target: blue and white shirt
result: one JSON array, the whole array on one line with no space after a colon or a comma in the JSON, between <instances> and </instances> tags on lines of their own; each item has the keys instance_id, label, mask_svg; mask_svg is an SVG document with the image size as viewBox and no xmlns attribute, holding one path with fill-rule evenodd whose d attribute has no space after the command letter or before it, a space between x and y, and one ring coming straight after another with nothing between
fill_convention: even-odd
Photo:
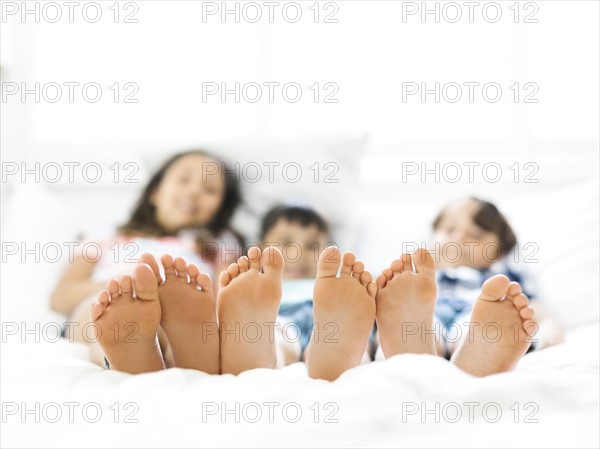
<instances>
[{"instance_id":1,"label":"blue and white shirt","mask_svg":"<svg viewBox=\"0 0 600 449\"><path fill-rule=\"evenodd\" d=\"M536 288L530 276L524 271L515 266L509 266L508 261L504 258L487 269L481 270L469 267L462 267L442 269L437 271L438 297L437 301L438 305L444 304L452 307L458 312L465 310L469 310L478 297L482 285L484 281L493 276L499 274L504 274L512 281L518 282L521 286L524 294L531 300L536 298Z\"/></svg>"}]
</instances>

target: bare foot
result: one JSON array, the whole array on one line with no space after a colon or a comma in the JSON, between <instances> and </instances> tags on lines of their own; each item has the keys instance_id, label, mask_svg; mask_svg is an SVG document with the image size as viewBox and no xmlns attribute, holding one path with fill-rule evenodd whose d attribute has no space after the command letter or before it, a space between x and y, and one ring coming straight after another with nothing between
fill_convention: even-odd
<instances>
[{"instance_id":1,"label":"bare foot","mask_svg":"<svg viewBox=\"0 0 600 449\"><path fill-rule=\"evenodd\" d=\"M339 248L331 246L321 253L318 264L316 281L314 289L314 328L306 355L309 377L335 381L344 371L359 365L367 347L369 336L374 323L375 313L375 299L377 288L370 273L364 270L364 263L356 261L356 256L350 252L345 253L342 259ZM336 276L341 262L340 277Z\"/></svg>"},{"instance_id":2,"label":"bare foot","mask_svg":"<svg viewBox=\"0 0 600 449\"><path fill-rule=\"evenodd\" d=\"M393 261L376 280L378 288L376 300L377 310L376 314L380 345L385 358L404 353L427 354L436 354L436 346L433 321L437 292L437 288L435 276L435 261L429 252L424 249L420 249L412 255L404 252L401 258ZM413 263L416 272L413 274Z\"/></svg>"},{"instance_id":3,"label":"bare foot","mask_svg":"<svg viewBox=\"0 0 600 449\"><path fill-rule=\"evenodd\" d=\"M230 265L227 270L222 272L219 278L220 287L217 304L221 339L221 373L238 374L249 369L260 368L276 368L277 362L274 329L282 293L282 277L284 265L283 257L278 249L270 247L262 251L257 247L251 247L248 252L248 256L241 257L238 262Z\"/></svg>"},{"instance_id":4,"label":"bare foot","mask_svg":"<svg viewBox=\"0 0 600 449\"><path fill-rule=\"evenodd\" d=\"M463 339L453 357L452 362L461 369L475 376L484 376L510 370L514 367L530 346L532 337L537 326L533 320L533 309L528 306L528 298L522 293L520 285L515 282L510 282L505 275L496 275L485 281L482 287L480 295L473 308L470 322L468 335L463 335Z\"/></svg>"},{"instance_id":5,"label":"bare foot","mask_svg":"<svg viewBox=\"0 0 600 449\"><path fill-rule=\"evenodd\" d=\"M92 304L90 311L90 318L95 325L96 337L112 369L133 374L162 370L165 366L158 342L157 332L161 318L161 310L158 294L158 285L155 275L147 264L137 264L133 276L123 276L120 281L114 280L109 281L107 288L99 294L98 303Z\"/></svg>"},{"instance_id":6,"label":"bare foot","mask_svg":"<svg viewBox=\"0 0 600 449\"><path fill-rule=\"evenodd\" d=\"M162 311L161 326L165 333L172 353L173 361L175 367L194 369L211 374L219 374L219 341L216 311L216 305L212 289L212 283L209 275L200 272L197 266L193 264L187 265L184 259L178 257L174 259L169 255L162 256L161 261L164 269L165 279L163 283L157 262L152 254L143 254L139 259L150 266L160 284L158 290Z\"/></svg>"}]
</instances>

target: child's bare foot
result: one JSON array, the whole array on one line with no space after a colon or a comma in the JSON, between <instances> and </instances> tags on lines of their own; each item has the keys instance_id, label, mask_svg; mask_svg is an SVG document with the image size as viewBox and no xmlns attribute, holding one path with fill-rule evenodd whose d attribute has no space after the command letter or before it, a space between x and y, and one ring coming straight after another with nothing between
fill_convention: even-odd
<instances>
[{"instance_id":1,"label":"child's bare foot","mask_svg":"<svg viewBox=\"0 0 600 449\"><path fill-rule=\"evenodd\" d=\"M453 357L452 362L461 369L476 376L484 376L511 370L530 347L531 338L535 332L536 325L533 319L533 309L528 306L528 298L522 293L520 285L515 282L510 282L505 275L496 275L484 282L479 298L476 302L471 316L468 335L463 335L463 339Z\"/></svg>"},{"instance_id":2,"label":"child's bare foot","mask_svg":"<svg viewBox=\"0 0 600 449\"><path fill-rule=\"evenodd\" d=\"M420 249L412 255L405 252L399 259L393 261L376 280L378 288L376 300L377 309L376 314L380 345L386 358L403 353L428 354L436 355L436 345L433 324L434 311L436 302L437 288L435 276L435 261L429 252L424 249ZM413 274L413 263L416 272Z\"/></svg>"},{"instance_id":3,"label":"child's bare foot","mask_svg":"<svg viewBox=\"0 0 600 449\"><path fill-rule=\"evenodd\" d=\"M158 342L157 333L161 317L161 310L158 294L158 284L155 276L150 267L144 264L139 264L135 269L133 276L123 276L120 281L112 280L108 283L107 288L99 294L98 303L92 304L90 311L90 317L95 326L96 336L103 351L112 369L134 374L160 370L164 368L164 363Z\"/></svg>"},{"instance_id":4,"label":"child's bare foot","mask_svg":"<svg viewBox=\"0 0 600 449\"><path fill-rule=\"evenodd\" d=\"M306 361L310 377L328 380L334 380L347 370L359 365L367 347L369 336L374 323L376 287L369 272L365 271L363 263L356 261L356 256L348 251L342 258L339 248L331 246L321 253L318 264L316 281L314 289L314 327L309 346L306 353ZM340 277L336 276L342 259Z\"/></svg>"},{"instance_id":5,"label":"child's bare foot","mask_svg":"<svg viewBox=\"0 0 600 449\"><path fill-rule=\"evenodd\" d=\"M278 249L270 247L262 251L257 247L251 247L248 252L248 256L241 257L238 262L230 265L227 270L222 272L219 278L220 289L217 302L221 341L221 373L238 374L249 369L260 368L276 368L277 362L274 329L282 293L282 278L284 263L282 255Z\"/></svg>"},{"instance_id":6,"label":"child's bare foot","mask_svg":"<svg viewBox=\"0 0 600 449\"><path fill-rule=\"evenodd\" d=\"M212 289L212 283L209 275L200 272L197 266L193 264L187 265L184 259L178 257L174 259L169 255L164 255L161 259L166 279L162 282L158 264L154 257L149 254L143 254L140 258L141 262L147 263L152 269L160 285L158 290L162 311L161 326L167 337L172 353L174 366L184 368L195 369L211 374L219 374L219 342L216 312L216 305Z\"/></svg>"}]
</instances>

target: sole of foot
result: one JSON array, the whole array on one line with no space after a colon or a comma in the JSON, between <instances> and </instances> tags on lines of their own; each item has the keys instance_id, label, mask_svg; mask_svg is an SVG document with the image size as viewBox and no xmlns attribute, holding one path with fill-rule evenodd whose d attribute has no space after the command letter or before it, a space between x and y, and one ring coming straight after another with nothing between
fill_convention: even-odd
<instances>
[{"instance_id":1,"label":"sole of foot","mask_svg":"<svg viewBox=\"0 0 600 449\"><path fill-rule=\"evenodd\" d=\"M161 318L161 309L158 293L158 283L152 270L148 265L140 263L135 268L133 276L123 276L119 281L113 280L109 281L107 289L100 292L97 303L92 304L90 311L90 317L94 325L97 339L112 369L133 374L162 370L165 366L158 342L157 333Z\"/></svg>"},{"instance_id":2,"label":"sole of foot","mask_svg":"<svg viewBox=\"0 0 600 449\"><path fill-rule=\"evenodd\" d=\"M347 252L342 256L339 248L331 246L325 249L319 258L313 298L314 302L314 328L306 355L309 377L333 381L345 371L359 365L366 349L375 318L375 299L377 288L370 273L366 271L362 262L358 261L353 253Z\"/></svg>"},{"instance_id":3,"label":"sole of foot","mask_svg":"<svg viewBox=\"0 0 600 449\"><path fill-rule=\"evenodd\" d=\"M465 372L481 377L511 370L528 350L536 330L537 325L533 319L534 315L532 308L528 306L528 299L522 292L520 285L515 282L510 282L505 275L496 275L485 281L482 287L480 295L473 308L468 329L468 334L464 335L451 361Z\"/></svg>"},{"instance_id":4,"label":"sole of foot","mask_svg":"<svg viewBox=\"0 0 600 449\"><path fill-rule=\"evenodd\" d=\"M274 329L281 300L284 260L280 251L272 246L262 251L257 247L251 247L247 256L242 256L237 262L230 265L227 270L222 272L219 278L219 289L217 307L220 330L221 358L221 373L239 374L244 371L257 368L276 368L277 362Z\"/></svg>"},{"instance_id":5,"label":"sole of foot","mask_svg":"<svg viewBox=\"0 0 600 449\"><path fill-rule=\"evenodd\" d=\"M197 266L193 264L188 265L184 259L179 257L174 259L169 255L161 256L161 263L166 277L163 282L156 259L151 254L142 254L140 261L150 266L159 284L158 292L162 311L162 315L160 324L166 335L172 354L173 362L175 367L193 369L212 374L219 374L219 340L216 307L210 276L205 273L201 273Z\"/></svg>"},{"instance_id":6,"label":"sole of foot","mask_svg":"<svg viewBox=\"0 0 600 449\"><path fill-rule=\"evenodd\" d=\"M431 254L426 249L420 249L413 254L404 253L401 258L393 261L376 280L378 288L376 299L377 310L376 315L380 345L385 358L404 353L425 354L436 355L436 337L434 333L433 320L437 294L437 288L435 274L435 262Z\"/></svg>"}]
</instances>

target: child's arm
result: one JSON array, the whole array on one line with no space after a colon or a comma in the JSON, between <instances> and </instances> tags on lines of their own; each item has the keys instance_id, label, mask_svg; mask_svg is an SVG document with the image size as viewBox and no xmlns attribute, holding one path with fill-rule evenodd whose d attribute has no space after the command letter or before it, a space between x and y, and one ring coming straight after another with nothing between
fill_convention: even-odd
<instances>
[{"instance_id":1,"label":"child's arm","mask_svg":"<svg viewBox=\"0 0 600 449\"><path fill-rule=\"evenodd\" d=\"M51 300L51 308L57 312L69 315L80 302L92 294L101 291L105 286L105 282L100 282L92 281L91 276L95 263L87 261L79 255L70 265L62 277L52 295Z\"/></svg>"},{"instance_id":2,"label":"child's arm","mask_svg":"<svg viewBox=\"0 0 600 449\"><path fill-rule=\"evenodd\" d=\"M529 304L534 310L534 318L536 319L538 326L538 331L534 338L537 342L535 345L537 349L541 349L565 342L564 341L564 330L561 324L553 317L539 304L538 300L534 300Z\"/></svg>"}]
</instances>

